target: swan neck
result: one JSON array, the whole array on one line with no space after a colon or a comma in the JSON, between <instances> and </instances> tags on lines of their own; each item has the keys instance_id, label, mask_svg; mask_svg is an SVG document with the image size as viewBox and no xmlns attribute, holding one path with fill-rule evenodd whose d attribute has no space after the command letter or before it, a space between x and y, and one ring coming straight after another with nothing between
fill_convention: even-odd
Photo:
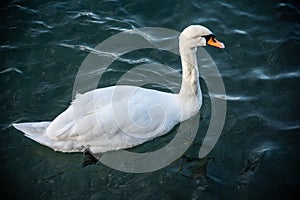
<instances>
[{"instance_id":1,"label":"swan neck","mask_svg":"<svg viewBox=\"0 0 300 200\"><path fill-rule=\"evenodd\" d=\"M199 79L199 74L198 70L196 52L197 48L185 48L187 49L183 49L180 51L182 66L182 82L181 89L179 94L185 96L190 97L194 96L199 98L202 94L201 93Z\"/></svg>"},{"instance_id":2,"label":"swan neck","mask_svg":"<svg viewBox=\"0 0 300 200\"><path fill-rule=\"evenodd\" d=\"M182 83L181 88L179 94L178 94L181 105L182 112L181 115L181 121L183 121L195 115L199 110L202 104L202 93L200 88L198 71L196 53L197 48L180 48L180 52L182 65Z\"/></svg>"}]
</instances>

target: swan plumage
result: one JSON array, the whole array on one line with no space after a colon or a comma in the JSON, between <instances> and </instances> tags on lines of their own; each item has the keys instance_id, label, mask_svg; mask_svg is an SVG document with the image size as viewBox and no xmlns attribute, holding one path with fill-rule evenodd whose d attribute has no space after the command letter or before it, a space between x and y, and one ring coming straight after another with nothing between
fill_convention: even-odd
<instances>
[{"instance_id":1,"label":"swan plumage","mask_svg":"<svg viewBox=\"0 0 300 200\"><path fill-rule=\"evenodd\" d=\"M182 84L179 94L168 93L155 90L132 86L114 86L96 89L82 94L78 94L69 107L52 121L46 122L13 123L13 127L25 133L25 136L30 138L57 151L66 152L82 152L88 149L93 153L101 153L114 150L130 148L151 140L167 133L177 124L195 115L199 110L202 104L202 95L199 83L198 70L196 54L197 46L206 46L207 44L221 48L225 48L223 44L216 40L211 31L205 27L198 25L193 25L186 28L181 34L179 38L179 44L182 66Z\"/></svg>"}]
</instances>

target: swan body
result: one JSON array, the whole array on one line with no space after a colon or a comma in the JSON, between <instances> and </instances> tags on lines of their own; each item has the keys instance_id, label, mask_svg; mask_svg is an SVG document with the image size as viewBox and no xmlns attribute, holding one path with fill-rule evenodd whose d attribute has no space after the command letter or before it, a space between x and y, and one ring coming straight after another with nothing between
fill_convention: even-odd
<instances>
[{"instance_id":1,"label":"swan body","mask_svg":"<svg viewBox=\"0 0 300 200\"><path fill-rule=\"evenodd\" d=\"M200 25L193 25L186 28L181 34L179 38L179 44L183 73L181 88L179 94L174 94L132 86L115 86L104 88L96 89L83 94L78 94L68 109L56 117L53 121L43 122L13 123L13 127L25 133L26 136L57 151L66 152L82 152L88 149L93 153L101 153L114 150L130 148L151 140L167 133L177 124L195 115L199 110L202 104L202 95L199 83L198 71L196 53L197 46L201 46L212 45L220 48L224 48L223 44L217 41L210 30Z\"/></svg>"}]
</instances>

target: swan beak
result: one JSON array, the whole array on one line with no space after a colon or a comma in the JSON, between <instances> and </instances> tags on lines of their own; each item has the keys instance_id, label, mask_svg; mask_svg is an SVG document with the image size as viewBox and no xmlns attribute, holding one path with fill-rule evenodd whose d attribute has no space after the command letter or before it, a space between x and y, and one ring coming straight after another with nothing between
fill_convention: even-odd
<instances>
[{"instance_id":1,"label":"swan beak","mask_svg":"<svg viewBox=\"0 0 300 200\"><path fill-rule=\"evenodd\" d=\"M220 42L215 38L211 37L207 42L208 45L223 49L224 47L225 49L225 45L221 42Z\"/></svg>"}]
</instances>

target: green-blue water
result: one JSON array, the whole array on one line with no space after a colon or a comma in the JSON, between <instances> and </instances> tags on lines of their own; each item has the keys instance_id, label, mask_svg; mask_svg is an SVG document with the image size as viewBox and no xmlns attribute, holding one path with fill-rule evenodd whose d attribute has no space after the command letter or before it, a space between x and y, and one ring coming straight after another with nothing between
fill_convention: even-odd
<instances>
[{"instance_id":1,"label":"green-blue water","mask_svg":"<svg viewBox=\"0 0 300 200\"><path fill-rule=\"evenodd\" d=\"M1 102L0 169L1 177L0 188L3 196L21 199L278 199L282 198L287 199L297 192L300 183L299 162L300 122L299 97L300 69L299 71L300 17L299 5L294 1L188 1L125 1L117 0L95 1L19 1L0 1L0 58ZM180 159L164 169L154 172L142 174L131 174L119 172L99 163L95 165L82 168L83 155L59 153L26 138L10 124L14 122L37 121L51 120L68 107L72 97L72 90L77 72L82 62L89 52L82 49L93 48L104 40L124 30L143 27L161 27L181 31L190 24L201 24L209 27L226 46L225 51L212 48L206 48L216 63L222 75L228 97L225 127L217 144L205 159L196 159L202 140L201 133L207 129L210 116L209 96L203 85L204 104L201 110L201 123L198 136L193 145ZM101 87L115 84L121 74L117 69L110 72L100 84ZM149 149L164 145L172 135L143 146ZM150 59L166 64L162 52L155 52L148 55ZM172 66L181 71L179 59L172 59ZM128 63L117 62L122 69L126 69Z\"/></svg>"}]
</instances>

